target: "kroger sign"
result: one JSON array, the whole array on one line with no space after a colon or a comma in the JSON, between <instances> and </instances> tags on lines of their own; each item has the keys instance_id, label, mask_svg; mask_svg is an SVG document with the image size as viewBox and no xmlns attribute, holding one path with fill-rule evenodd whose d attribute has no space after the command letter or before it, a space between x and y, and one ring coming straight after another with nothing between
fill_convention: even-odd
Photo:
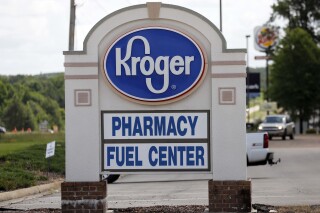
<instances>
[{"instance_id":1,"label":"kroger sign","mask_svg":"<svg viewBox=\"0 0 320 213\"><path fill-rule=\"evenodd\" d=\"M104 73L109 83L119 92L123 95L132 99L145 102L159 102L171 100L178 98L190 93L201 81L205 74L205 58L202 51L195 41L186 35L173 29L158 27L148 27L129 32L116 40L108 49L104 57L103 66Z\"/></svg>"}]
</instances>

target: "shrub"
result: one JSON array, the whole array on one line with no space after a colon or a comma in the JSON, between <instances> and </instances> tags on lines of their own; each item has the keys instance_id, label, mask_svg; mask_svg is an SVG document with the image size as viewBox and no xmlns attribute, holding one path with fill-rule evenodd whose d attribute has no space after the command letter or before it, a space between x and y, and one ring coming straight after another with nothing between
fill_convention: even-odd
<instances>
[{"instance_id":1,"label":"shrub","mask_svg":"<svg viewBox=\"0 0 320 213\"><path fill-rule=\"evenodd\" d=\"M316 134L316 130L314 129L307 129L306 132L308 134Z\"/></svg>"}]
</instances>

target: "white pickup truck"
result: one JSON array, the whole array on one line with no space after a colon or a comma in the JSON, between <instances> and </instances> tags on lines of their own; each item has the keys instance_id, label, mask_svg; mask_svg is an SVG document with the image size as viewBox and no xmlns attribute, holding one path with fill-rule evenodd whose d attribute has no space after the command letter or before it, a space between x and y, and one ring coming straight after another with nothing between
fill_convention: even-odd
<instances>
[{"instance_id":1,"label":"white pickup truck","mask_svg":"<svg viewBox=\"0 0 320 213\"><path fill-rule=\"evenodd\" d=\"M266 165L267 163L271 165L276 164L281 161L280 160L280 159L275 162L274 161L274 153L269 151L269 140L268 133L266 132L260 132L256 133L247 133L246 135L247 157L247 165L250 166L262 165Z\"/></svg>"}]
</instances>

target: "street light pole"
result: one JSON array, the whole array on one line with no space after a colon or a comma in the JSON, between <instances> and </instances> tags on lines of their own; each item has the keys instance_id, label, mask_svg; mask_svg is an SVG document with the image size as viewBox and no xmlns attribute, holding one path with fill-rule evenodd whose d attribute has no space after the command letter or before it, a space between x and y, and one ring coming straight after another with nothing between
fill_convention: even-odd
<instances>
[{"instance_id":1,"label":"street light pole","mask_svg":"<svg viewBox=\"0 0 320 213\"><path fill-rule=\"evenodd\" d=\"M249 84L250 86L249 73L249 55L248 42L250 35L246 35L246 40L247 56L247 62L246 71L247 75L246 80L246 92L247 94L246 93L247 100L246 98L247 102L248 112L247 111L248 115L248 123L250 123L250 91Z\"/></svg>"}]
</instances>

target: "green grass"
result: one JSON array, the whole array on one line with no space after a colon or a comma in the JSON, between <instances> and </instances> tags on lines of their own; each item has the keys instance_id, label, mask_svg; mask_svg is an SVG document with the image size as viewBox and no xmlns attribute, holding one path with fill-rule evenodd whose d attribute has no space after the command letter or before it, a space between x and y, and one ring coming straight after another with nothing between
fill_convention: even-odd
<instances>
[{"instance_id":1,"label":"green grass","mask_svg":"<svg viewBox=\"0 0 320 213\"><path fill-rule=\"evenodd\" d=\"M38 184L40 181L44 181L48 179L47 174L54 174L60 176L64 175L65 171L65 144L64 133L54 134L46 134L35 133L31 134L10 134L2 135L0 139L0 191L6 191L33 186ZM50 161L50 173L48 173L48 159L45 158L46 144L55 140L56 143L55 155L49 159Z\"/></svg>"},{"instance_id":2,"label":"green grass","mask_svg":"<svg viewBox=\"0 0 320 213\"><path fill-rule=\"evenodd\" d=\"M31 146L38 144L45 144L52 141L60 141L64 142L65 141L64 137L64 133L57 133L53 134L47 133L20 133L16 134L8 133L6 134L2 134L0 138L0 156L6 155L9 154L17 152L15 151L23 150Z\"/></svg>"}]
</instances>

